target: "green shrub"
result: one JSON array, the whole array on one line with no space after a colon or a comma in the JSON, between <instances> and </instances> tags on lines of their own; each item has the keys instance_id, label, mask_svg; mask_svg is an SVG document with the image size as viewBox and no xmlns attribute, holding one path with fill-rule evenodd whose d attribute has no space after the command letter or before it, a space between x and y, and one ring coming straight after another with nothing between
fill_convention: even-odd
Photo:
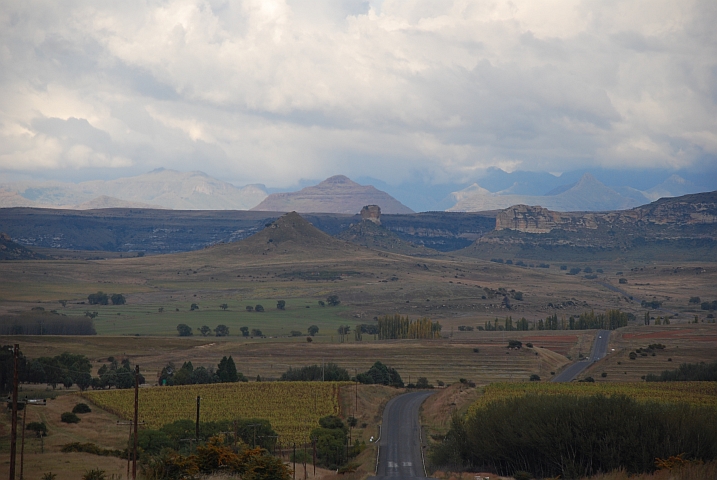
<instances>
[{"instance_id":1,"label":"green shrub","mask_svg":"<svg viewBox=\"0 0 717 480\"><path fill-rule=\"evenodd\" d=\"M73 408L72 413L77 414L79 414L90 413L91 411L90 407L87 404L83 403L79 403Z\"/></svg>"},{"instance_id":2,"label":"green shrub","mask_svg":"<svg viewBox=\"0 0 717 480\"><path fill-rule=\"evenodd\" d=\"M75 414L71 412L65 412L61 414L61 421L65 423L69 423L71 424L78 423L80 422L80 418Z\"/></svg>"}]
</instances>

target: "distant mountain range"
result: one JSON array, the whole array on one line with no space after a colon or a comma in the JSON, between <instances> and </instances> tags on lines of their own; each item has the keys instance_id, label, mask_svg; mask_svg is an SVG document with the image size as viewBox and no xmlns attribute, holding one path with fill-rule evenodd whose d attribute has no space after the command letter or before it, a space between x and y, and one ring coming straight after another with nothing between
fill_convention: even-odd
<instances>
[{"instance_id":1,"label":"distant mountain range","mask_svg":"<svg viewBox=\"0 0 717 480\"><path fill-rule=\"evenodd\" d=\"M20 206L80 209L115 208L161 208L191 210L246 210L258 204L268 195L263 185L249 185L241 188L211 177L201 172L181 172L164 169L158 169L142 175L106 181L98 180L75 184L55 182L40 183L20 182L0 185L0 207L16 207Z\"/></svg>"},{"instance_id":2,"label":"distant mountain range","mask_svg":"<svg viewBox=\"0 0 717 480\"><path fill-rule=\"evenodd\" d=\"M451 194L455 203L448 211L472 212L504 209L514 205L523 205L540 206L551 210L564 212L571 211L597 211L624 210L648 203L662 197L671 197L700 192L700 188L676 175L672 175L663 183L645 191L627 187L609 188L590 174L586 172L577 183L559 186L543 195L517 195L512 193L517 189L517 185L502 191L493 193L477 184Z\"/></svg>"},{"instance_id":3,"label":"distant mountain range","mask_svg":"<svg viewBox=\"0 0 717 480\"><path fill-rule=\"evenodd\" d=\"M252 210L259 211L288 212L293 211L301 213L333 213L358 214L365 205L378 205L385 214L403 214L414 213L413 211L388 194L369 185L365 186L359 184L342 175L338 175L329 178L314 186L304 188L297 192L271 194Z\"/></svg>"},{"instance_id":4,"label":"distant mountain range","mask_svg":"<svg viewBox=\"0 0 717 480\"><path fill-rule=\"evenodd\" d=\"M342 175L333 176L315 185L308 186L298 191L269 194L263 185L234 186L201 172L180 172L162 168L142 175L106 181L90 181L77 184L54 182L20 182L0 184L0 208L21 207L57 208L80 210L119 208L193 210L246 210L274 212L357 214L365 205L379 205L384 214L411 214L413 210L386 191L433 211L471 212L500 210L517 204L536 205L556 211L600 211L629 209L663 197L674 197L708 190L674 174L656 186L642 190L628 186L607 186L605 172L598 172L602 181L587 172L578 177L572 172L559 177L545 172L505 172L494 168L477 183L446 195L448 186L444 185L442 193L425 185L402 185L394 187L375 179L365 179L383 188L377 188L371 184L360 184Z\"/></svg>"}]
</instances>

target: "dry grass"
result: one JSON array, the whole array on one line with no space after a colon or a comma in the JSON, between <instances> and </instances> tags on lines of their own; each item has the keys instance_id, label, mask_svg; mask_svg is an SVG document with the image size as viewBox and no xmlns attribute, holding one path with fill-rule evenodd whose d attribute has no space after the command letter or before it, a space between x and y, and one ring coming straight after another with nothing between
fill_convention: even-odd
<instances>
[{"instance_id":1,"label":"dry grass","mask_svg":"<svg viewBox=\"0 0 717 480\"><path fill-rule=\"evenodd\" d=\"M674 468L671 470L660 470L651 474L645 474L631 475L624 471L613 472L606 474L602 474L590 477L582 480L681 480L702 480L717 479L717 462L710 462L703 464L696 463Z\"/></svg>"},{"instance_id":2,"label":"dry grass","mask_svg":"<svg viewBox=\"0 0 717 480\"><path fill-rule=\"evenodd\" d=\"M80 415L81 421L77 424L65 424L60 421L60 417L63 412L71 411L74 406L82 400L74 395L60 395L56 399L48 401L46 406L29 406L26 423L44 421L48 428L48 436L44 438L44 453L41 453L41 442L28 431L25 439L24 478L31 479L41 478L42 474L51 471L57 474L57 480L76 480L87 470L98 468L105 470L108 475L115 474L125 478L127 461L112 457L104 457L83 453L60 453L62 445L73 442L92 442L109 449L121 449L126 447L129 432L127 426L117 426L117 417L94 407L91 413ZM1 465L3 470L9 468L9 448L4 445ZM9 429L10 415L4 411L2 422L3 434ZM16 474L19 475L20 451L18 446Z\"/></svg>"}]
</instances>

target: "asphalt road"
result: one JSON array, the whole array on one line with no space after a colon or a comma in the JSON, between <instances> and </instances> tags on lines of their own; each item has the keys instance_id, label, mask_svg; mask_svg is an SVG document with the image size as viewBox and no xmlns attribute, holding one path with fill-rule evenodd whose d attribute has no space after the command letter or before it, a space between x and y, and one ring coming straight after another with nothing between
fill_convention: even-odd
<instances>
[{"instance_id":1,"label":"asphalt road","mask_svg":"<svg viewBox=\"0 0 717 480\"><path fill-rule=\"evenodd\" d=\"M567 382L571 381L591 364L605 357L608 349L610 332L606 330L599 330L596 334L590 357L586 360L575 362L550 381L555 382Z\"/></svg>"},{"instance_id":2,"label":"asphalt road","mask_svg":"<svg viewBox=\"0 0 717 480\"><path fill-rule=\"evenodd\" d=\"M401 395L392 399L387 405L384 411L379 446L377 476L369 478L380 479L390 478L394 480L404 479L425 478L425 473L421 445L421 438L419 418L419 409L424 400L434 392L428 391L419 391Z\"/></svg>"}]
</instances>

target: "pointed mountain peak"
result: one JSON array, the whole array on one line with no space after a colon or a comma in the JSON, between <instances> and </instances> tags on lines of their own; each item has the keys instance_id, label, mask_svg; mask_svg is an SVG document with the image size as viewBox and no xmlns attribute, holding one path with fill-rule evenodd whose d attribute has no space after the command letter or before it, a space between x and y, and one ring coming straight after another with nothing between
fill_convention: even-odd
<instances>
[{"instance_id":1,"label":"pointed mountain peak","mask_svg":"<svg viewBox=\"0 0 717 480\"><path fill-rule=\"evenodd\" d=\"M316 187L327 186L332 186L341 185L355 187L360 185L349 178L343 175L336 175L331 177L330 177L316 185Z\"/></svg>"},{"instance_id":2,"label":"pointed mountain peak","mask_svg":"<svg viewBox=\"0 0 717 480\"><path fill-rule=\"evenodd\" d=\"M604 185L591 174L589 173L585 173L580 179L577 183L577 186L595 184Z\"/></svg>"},{"instance_id":3,"label":"pointed mountain peak","mask_svg":"<svg viewBox=\"0 0 717 480\"><path fill-rule=\"evenodd\" d=\"M314 186L306 187L297 192L277 193L271 195L251 210L258 211L283 212L292 211L303 213L333 213L358 214L365 205L378 205L385 214L400 214L413 213L413 211L385 192L381 191L370 185L361 185L342 175L338 175L329 178Z\"/></svg>"}]
</instances>

